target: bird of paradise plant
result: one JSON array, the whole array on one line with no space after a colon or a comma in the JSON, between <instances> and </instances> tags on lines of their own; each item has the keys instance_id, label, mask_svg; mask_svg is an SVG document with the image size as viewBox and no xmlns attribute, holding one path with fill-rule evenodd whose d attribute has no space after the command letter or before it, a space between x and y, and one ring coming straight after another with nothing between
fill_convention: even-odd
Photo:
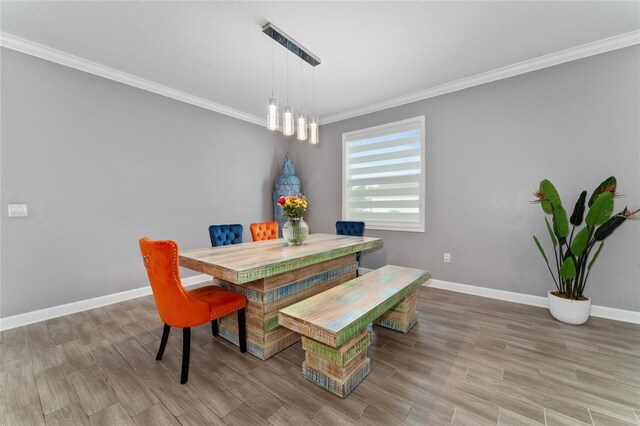
<instances>
[{"instance_id":1,"label":"bird of paradise plant","mask_svg":"<svg viewBox=\"0 0 640 426\"><path fill-rule=\"evenodd\" d=\"M539 189L533 193L536 198L533 202L540 203L544 213L552 217L551 225L545 216L545 221L554 250L555 274L547 256L538 238L534 234L533 238L551 274L557 289L556 296L577 300L585 300L583 293L591 270L604 245L604 240L612 234L626 219L637 219L640 209L630 210L626 207L619 213L612 215L614 208L614 198L619 195L616 191L617 182L615 177L611 176L600 184L593 192L586 205L588 210L585 218L587 191L583 191L578 198L571 216L567 218L567 213L563 206L557 190L549 180L541 181ZM582 224L584 218L585 227L577 230Z\"/></svg>"}]
</instances>

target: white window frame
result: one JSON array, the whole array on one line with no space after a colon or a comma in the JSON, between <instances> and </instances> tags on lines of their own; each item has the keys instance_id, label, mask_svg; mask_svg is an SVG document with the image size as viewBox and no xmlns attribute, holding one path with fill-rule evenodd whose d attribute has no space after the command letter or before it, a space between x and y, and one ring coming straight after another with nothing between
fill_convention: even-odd
<instances>
[{"instance_id":1,"label":"white window frame","mask_svg":"<svg viewBox=\"0 0 640 426\"><path fill-rule=\"evenodd\" d=\"M420 126L420 144L421 158L419 188L419 216L420 222L418 226L409 228L405 227L389 225L381 225L373 223L369 223L365 221L367 229L394 231L413 232L425 232L425 224L426 220L425 209L425 171L426 167L425 156L426 147L425 142L425 115L420 116L367 128L349 132L342 134L342 220L356 220L349 218L348 211L348 195L346 178L347 154L346 148L347 144L347 139L352 139L360 134L365 134L370 132L383 130L386 128L390 129L397 126L410 123L419 122Z\"/></svg>"}]
</instances>

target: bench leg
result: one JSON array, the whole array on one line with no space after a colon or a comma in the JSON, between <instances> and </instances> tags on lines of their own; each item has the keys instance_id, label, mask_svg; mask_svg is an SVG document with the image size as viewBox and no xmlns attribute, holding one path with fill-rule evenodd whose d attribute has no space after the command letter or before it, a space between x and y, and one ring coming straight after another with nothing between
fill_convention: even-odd
<instances>
[{"instance_id":1,"label":"bench leg","mask_svg":"<svg viewBox=\"0 0 640 426\"><path fill-rule=\"evenodd\" d=\"M381 326L405 333L409 332L412 327L417 323L417 295L415 292L404 299L397 305L380 316L374 323Z\"/></svg>"},{"instance_id":2,"label":"bench leg","mask_svg":"<svg viewBox=\"0 0 640 426\"><path fill-rule=\"evenodd\" d=\"M303 364L303 375L308 379L340 397L344 398L363 380L370 371L370 359L367 354L371 341L371 333L365 329L339 347L335 348L303 336L302 345L305 352L305 360Z\"/></svg>"}]
</instances>

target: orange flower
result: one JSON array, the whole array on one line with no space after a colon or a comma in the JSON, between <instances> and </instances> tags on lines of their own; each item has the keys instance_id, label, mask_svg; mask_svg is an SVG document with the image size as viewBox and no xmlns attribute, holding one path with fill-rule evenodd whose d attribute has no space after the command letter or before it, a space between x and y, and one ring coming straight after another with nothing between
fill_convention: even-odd
<instances>
[{"instance_id":1,"label":"orange flower","mask_svg":"<svg viewBox=\"0 0 640 426\"><path fill-rule=\"evenodd\" d=\"M545 195L543 190L537 190L539 191L535 191L534 190L533 195L538 199L530 201L533 203L538 203L544 200L545 199Z\"/></svg>"}]
</instances>

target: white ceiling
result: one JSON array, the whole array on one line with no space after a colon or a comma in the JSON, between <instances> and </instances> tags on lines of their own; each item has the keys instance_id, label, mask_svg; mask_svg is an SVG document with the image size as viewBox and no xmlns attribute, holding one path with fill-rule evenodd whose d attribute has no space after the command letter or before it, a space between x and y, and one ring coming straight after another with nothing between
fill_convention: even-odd
<instances>
[{"instance_id":1,"label":"white ceiling","mask_svg":"<svg viewBox=\"0 0 640 426\"><path fill-rule=\"evenodd\" d=\"M261 25L271 21L322 59L322 64L316 68L317 111L322 117L354 109L569 48L640 29L640 2L334 2L10 2L2 1L0 30L262 118L271 88L271 40L261 32ZM285 49L275 44L276 92L282 103L285 96ZM300 60L290 56L290 99L298 106L300 97ZM311 94L310 85L305 84L305 105L309 105ZM302 75L310 82L311 68L305 64Z\"/></svg>"}]
</instances>

